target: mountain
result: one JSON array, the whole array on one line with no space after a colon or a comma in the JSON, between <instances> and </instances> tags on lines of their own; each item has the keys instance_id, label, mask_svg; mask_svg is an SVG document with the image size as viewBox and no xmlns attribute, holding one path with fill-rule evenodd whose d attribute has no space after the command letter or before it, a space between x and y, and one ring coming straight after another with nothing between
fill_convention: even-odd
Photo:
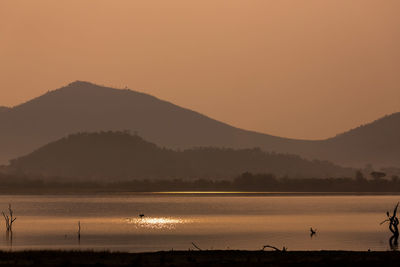
<instances>
[{"instance_id":1,"label":"mountain","mask_svg":"<svg viewBox=\"0 0 400 267\"><path fill-rule=\"evenodd\" d=\"M241 130L217 121L195 112L158 99L149 95L129 90L121 90L104 87L85 82L78 81L56 90L47 93L30 101L15 107L4 113L0 113L0 152L2 162L26 154L37 148L67 135L79 132L88 132L128 130L136 132L148 140L162 146L182 149L197 146L213 146L243 148L259 146L264 143L268 144L268 150L279 150L292 140Z\"/></svg>"},{"instance_id":2,"label":"mountain","mask_svg":"<svg viewBox=\"0 0 400 267\"><path fill-rule=\"evenodd\" d=\"M257 148L236 150L224 148L197 148L179 151L159 147L152 143L146 141L137 135L132 135L127 132L102 132L98 133L81 133L72 135L42 147L28 155L12 160L7 171L12 173L45 177L59 177L98 180L124 180L136 178L172 179L176 178L185 179L231 179L240 174L248 171L256 173L271 173L278 176L301 177L305 178L316 177L321 178L350 176L354 175L354 170L343 168L325 161L309 161L293 155L270 153L264 152Z\"/></svg>"},{"instance_id":3,"label":"mountain","mask_svg":"<svg viewBox=\"0 0 400 267\"><path fill-rule=\"evenodd\" d=\"M320 147L316 151L315 156L333 161L342 164L358 166L370 163L382 166L393 166L400 167L400 112L378 119L373 122L359 127L329 139L323 141Z\"/></svg>"},{"instance_id":4,"label":"mountain","mask_svg":"<svg viewBox=\"0 0 400 267\"><path fill-rule=\"evenodd\" d=\"M11 159L28 153L48 143L73 133L82 132L115 131L128 130L136 132L151 142L161 146L183 149L199 146L207 146L241 148L259 147L264 150L285 153L297 154L310 159L329 160L339 164L350 166L363 166L368 163L379 165L385 165L400 166L400 133L399 129L400 121L400 113L393 114L366 125L329 139L314 141L289 139L240 129L215 120L193 111L175 105L146 94L134 91L109 88L86 82L77 81L20 105L9 109L5 112L0 112L0 162L4 163Z\"/></svg>"}]
</instances>

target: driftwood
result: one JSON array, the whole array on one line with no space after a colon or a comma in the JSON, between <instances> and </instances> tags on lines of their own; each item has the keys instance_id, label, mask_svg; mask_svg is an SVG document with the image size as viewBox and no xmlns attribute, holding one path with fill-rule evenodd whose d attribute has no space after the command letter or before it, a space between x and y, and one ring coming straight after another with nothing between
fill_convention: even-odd
<instances>
[{"instance_id":1,"label":"driftwood","mask_svg":"<svg viewBox=\"0 0 400 267\"><path fill-rule=\"evenodd\" d=\"M284 245L282 249L282 250L274 246L268 245L264 245L262 249L264 252L265 248L271 248L275 250L276 251L284 252L288 250L287 249Z\"/></svg>"},{"instance_id":2,"label":"driftwood","mask_svg":"<svg viewBox=\"0 0 400 267\"><path fill-rule=\"evenodd\" d=\"M399 204L400 203L397 203L393 211L393 214L391 215L388 210L386 213L387 217L387 219L386 219L380 223L381 225L387 222L389 222L389 229L392 234L392 236L389 240L389 244L392 250L397 250L398 244L399 231L398 227L399 223L399 219L397 217L397 211Z\"/></svg>"},{"instance_id":3,"label":"driftwood","mask_svg":"<svg viewBox=\"0 0 400 267\"><path fill-rule=\"evenodd\" d=\"M9 204L9 209L8 207L9 213L10 214L5 214L3 210L2 214L5 220L6 230L8 232L12 232L12 226L14 222L16 219L17 218L13 217L13 210L11 208L11 204Z\"/></svg>"}]
</instances>

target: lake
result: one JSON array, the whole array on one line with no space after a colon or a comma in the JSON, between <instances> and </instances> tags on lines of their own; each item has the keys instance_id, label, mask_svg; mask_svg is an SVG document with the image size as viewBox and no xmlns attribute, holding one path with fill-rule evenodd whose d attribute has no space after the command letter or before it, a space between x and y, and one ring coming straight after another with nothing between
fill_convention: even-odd
<instances>
[{"instance_id":1,"label":"lake","mask_svg":"<svg viewBox=\"0 0 400 267\"><path fill-rule=\"evenodd\" d=\"M258 250L265 245L272 245L280 248L284 246L291 250L389 250L390 233L387 225L379 225L385 218L387 209L392 211L400 196L388 195L383 196L331 195L322 196L318 195L275 194L261 193L254 194L230 193L211 193L207 194L189 193L137 193L120 195L68 196L0 196L0 210L7 211L10 202L17 218L14 224L12 236L6 234L4 220L0 219L0 245L2 250L45 249L84 249L134 252L168 250L183 250L194 249L192 242L202 249L235 249ZM317 228L317 234L310 238L310 227ZM81 238L78 240L78 220L81 225ZM146 215L140 219L139 214Z\"/></svg>"}]
</instances>

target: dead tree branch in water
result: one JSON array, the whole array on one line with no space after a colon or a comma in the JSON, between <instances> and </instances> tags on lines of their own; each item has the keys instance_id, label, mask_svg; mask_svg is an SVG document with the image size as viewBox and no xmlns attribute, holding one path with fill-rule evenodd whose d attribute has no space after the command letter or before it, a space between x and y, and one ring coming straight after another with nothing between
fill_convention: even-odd
<instances>
[{"instance_id":1,"label":"dead tree branch in water","mask_svg":"<svg viewBox=\"0 0 400 267\"><path fill-rule=\"evenodd\" d=\"M282 249L282 250L274 246L268 245L264 245L262 250L264 251L266 247L267 248L271 248L275 250L276 251L284 252L288 250L287 249L284 245Z\"/></svg>"},{"instance_id":2,"label":"dead tree branch in water","mask_svg":"<svg viewBox=\"0 0 400 267\"><path fill-rule=\"evenodd\" d=\"M200 251L202 251L202 249L197 246L194 242L191 242L191 243L194 247Z\"/></svg>"},{"instance_id":3,"label":"dead tree branch in water","mask_svg":"<svg viewBox=\"0 0 400 267\"><path fill-rule=\"evenodd\" d=\"M312 238L316 233L317 229L313 229L311 226L310 231L310 237Z\"/></svg>"},{"instance_id":4,"label":"dead tree branch in water","mask_svg":"<svg viewBox=\"0 0 400 267\"><path fill-rule=\"evenodd\" d=\"M78 222L78 240L80 243L81 235L81 225L79 220Z\"/></svg>"},{"instance_id":5,"label":"dead tree branch in water","mask_svg":"<svg viewBox=\"0 0 400 267\"><path fill-rule=\"evenodd\" d=\"M398 244L399 231L398 227L399 223L399 219L397 217L397 211L399 204L398 202L394 209L392 214L391 216L388 210L386 213L387 217L388 218L380 223L381 225L385 223L385 222L389 222L389 229L392 234L392 236L389 240L389 243L392 250L397 250Z\"/></svg>"},{"instance_id":6,"label":"dead tree branch in water","mask_svg":"<svg viewBox=\"0 0 400 267\"><path fill-rule=\"evenodd\" d=\"M6 230L8 232L12 232L12 226L16 218L13 217L13 210L11 208L11 204L9 204L9 209L8 207L9 213L10 214L5 214L3 211L2 214L5 220Z\"/></svg>"}]
</instances>

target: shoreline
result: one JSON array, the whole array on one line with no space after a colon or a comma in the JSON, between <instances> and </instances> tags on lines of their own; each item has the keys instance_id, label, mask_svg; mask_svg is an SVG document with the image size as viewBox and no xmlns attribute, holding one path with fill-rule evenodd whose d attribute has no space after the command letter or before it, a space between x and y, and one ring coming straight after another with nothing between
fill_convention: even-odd
<instances>
[{"instance_id":1,"label":"shoreline","mask_svg":"<svg viewBox=\"0 0 400 267\"><path fill-rule=\"evenodd\" d=\"M289 266L338 266L343 265L347 266L350 264L357 266L361 265L366 266L382 266L385 264L394 264L400 261L400 253L396 251L373 252L345 251L261 251L227 250L181 251L166 251L134 253L114 252L102 251L98 252L90 251L33 250L29 251L18 251L12 252L0 251L0 266L101 266L173 266L177 267L184 266Z\"/></svg>"},{"instance_id":2,"label":"shoreline","mask_svg":"<svg viewBox=\"0 0 400 267\"><path fill-rule=\"evenodd\" d=\"M297 192L282 192L276 191L262 192L242 191L244 192L236 191L155 191L95 191L55 191L51 192L45 191L28 191L20 192L22 191L12 192L13 191L3 192L0 191L0 196L66 196L74 196L78 195L97 196L105 196L128 195L169 196L400 196L400 192L322 192L314 192L310 191L304 192L301 191Z\"/></svg>"}]
</instances>

